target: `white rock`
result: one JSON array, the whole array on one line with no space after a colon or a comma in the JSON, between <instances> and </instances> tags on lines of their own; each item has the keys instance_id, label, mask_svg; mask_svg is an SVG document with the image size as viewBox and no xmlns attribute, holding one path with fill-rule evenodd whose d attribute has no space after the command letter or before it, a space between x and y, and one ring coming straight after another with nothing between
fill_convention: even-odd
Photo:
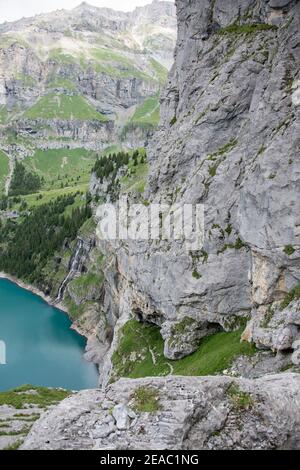
<instances>
[{"instance_id":1,"label":"white rock","mask_svg":"<svg viewBox=\"0 0 300 470\"><path fill-rule=\"evenodd\" d=\"M130 420L135 418L136 416L135 414L130 408L123 404L119 404L114 407L112 414L116 421L117 428L120 430L128 429L130 426Z\"/></svg>"}]
</instances>

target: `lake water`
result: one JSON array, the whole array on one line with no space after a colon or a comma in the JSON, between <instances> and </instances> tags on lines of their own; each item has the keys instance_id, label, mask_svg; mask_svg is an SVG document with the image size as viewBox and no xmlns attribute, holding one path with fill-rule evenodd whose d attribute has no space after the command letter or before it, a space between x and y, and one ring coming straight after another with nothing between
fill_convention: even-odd
<instances>
[{"instance_id":1,"label":"lake water","mask_svg":"<svg viewBox=\"0 0 300 470\"><path fill-rule=\"evenodd\" d=\"M0 390L5 390L25 384L29 384L38 386L61 387L73 390L78 390L97 387L98 375L96 366L83 360L83 356L86 340L75 332L70 329L71 323L67 315L59 310L49 305L37 296L4 279L0 279L0 350L4 341L6 346L6 365L2 365L0 356Z\"/></svg>"}]
</instances>

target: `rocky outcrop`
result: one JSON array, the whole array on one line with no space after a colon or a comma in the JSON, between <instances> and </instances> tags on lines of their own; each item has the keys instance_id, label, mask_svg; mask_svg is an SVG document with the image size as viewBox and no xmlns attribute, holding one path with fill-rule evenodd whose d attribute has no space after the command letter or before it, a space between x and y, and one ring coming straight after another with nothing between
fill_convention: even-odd
<instances>
[{"instance_id":1,"label":"rocky outcrop","mask_svg":"<svg viewBox=\"0 0 300 470\"><path fill-rule=\"evenodd\" d=\"M260 307L253 315L244 333L244 337L248 340L255 342L260 349L270 349L274 351L286 351L293 352L291 359L294 365L300 365L300 333L299 329L300 323L300 305L298 300L290 303L287 307L283 309L279 306L271 308Z\"/></svg>"},{"instance_id":2,"label":"rocky outcrop","mask_svg":"<svg viewBox=\"0 0 300 470\"><path fill-rule=\"evenodd\" d=\"M219 328L230 330L240 325L240 318L251 319L254 331L244 338L273 349L274 339L260 340L255 323L256 312L282 300L300 281L299 204L300 171L296 155L299 150L299 103L295 97L298 91L300 51L299 42L300 3L292 1L281 4L275 2L243 0L225 5L220 1L192 1L188 3L178 0L178 39L174 65L163 93L160 126L149 146L150 173L144 199L149 203L203 204L205 216L205 236L203 248L193 252L187 249L184 243L170 240L130 241L103 244L103 250L116 253L116 283L111 286L108 278L107 295L121 316L133 314L140 319L160 325L165 342L165 355L171 358L184 356L194 351L200 338ZM288 350L299 335L299 308L295 307L292 326L287 326L289 333L287 341L280 341ZM187 318L193 327L180 328Z\"/></svg>"},{"instance_id":3,"label":"rocky outcrop","mask_svg":"<svg viewBox=\"0 0 300 470\"><path fill-rule=\"evenodd\" d=\"M271 375L258 380L234 379L227 377L212 377L192 378L174 377L133 380L123 379L112 385L104 392L93 390L81 392L62 402L53 410L46 412L34 426L21 448L27 450L37 449L42 450L86 449L103 450L135 450L139 449L168 450L273 449L300 449L300 423L299 404L300 374Z\"/></svg>"}]
</instances>

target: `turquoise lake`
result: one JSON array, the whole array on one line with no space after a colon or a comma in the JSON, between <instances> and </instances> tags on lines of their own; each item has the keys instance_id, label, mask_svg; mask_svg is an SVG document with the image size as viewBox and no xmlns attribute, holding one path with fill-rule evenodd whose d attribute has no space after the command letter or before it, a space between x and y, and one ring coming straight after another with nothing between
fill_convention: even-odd
<instances>
[{"instance_id":1,"label":"turquoise lake","mask_svg":"<svg viewBox=\"0 0 300 470\"><path fill-rule=\"evenodd\" d=\"M61 311L49 305L37 296L4 279L0 279L0 348L5 342L6 348L6 365L0 364L0 390L5 390L25 384L29 384L38 386L61 387L73 390L78 390L97 387L98 375L96 366L83 360L83 356L86 340L75 332L70 329L71 323L67 315Z\"/></svg>"}]
</instances>

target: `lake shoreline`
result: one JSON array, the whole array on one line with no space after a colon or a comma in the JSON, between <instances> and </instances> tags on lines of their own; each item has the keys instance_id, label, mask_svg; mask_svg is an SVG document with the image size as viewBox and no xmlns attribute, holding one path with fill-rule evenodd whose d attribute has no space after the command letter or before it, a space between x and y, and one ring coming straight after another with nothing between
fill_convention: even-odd
<instances>
[{"instance_id":1,"label":"lake shoreline","mask_svg":"<svg viewBox=\"0 0 300 470\"><path fill-rule=\"evenodd\" d=\"M0 272L0 279L4 279L8 280L22 288L36 295L44 300L47 304L60 310L68 315L71 321L73 321L72 320L68 311L68 310L61 302L57 303L49 296L48 296L43 292L37 288L11 275L4 272Z\"/></svg>"},{"instance_id":2,"label":"lake shoreline","mask_svg":"<svg viewBox=\"0 0 300 470\"><path fill-rule=\"evenodd\" d=\"M83 355L84 359L88 362L92 363L99 367L99 362L89 359L89 352L93 349L97 351L97 348L90 348L90 342L94 339L94 335L89 335L80 328L79 327L76 321L73 320L66 306L61 302L57 303L49 296L37 288L11 275L4 272L0 272L0 279L5 279L9 281L23 289L26 290L39 297L50 306L55 308L59 310L63 313L67 315L71 322L71 326L70 328L78 334L86 339L86 344L85 351Z\"/></svg>"},{"instance_id":3,"label":"lake shoreline","mask_svg":"<svg viewBox=\"0 0 300 470\"><path fill-rule=\"evenodd\" d=\"M38 289L27 284L14 276L0 271L1 321L1 332L10 354L0 387L1 391L5 391L23 384L28 383L38 386L52 387L56 388L60 387L72 390L83 390L89 388L97 388L99 383L99 369L91 367L94 363L85 358L87 342L86 336L73 327L72 321L66 311L61 309L61 305L56 305L53 300ZM63 369L68 366L75 367L73 375ZM21 367L20 378L17 374L18 367ZM49 367L50 380L47 373ZM24 349L26 353L23 358Z\"/></svg>"}]
</instances>

